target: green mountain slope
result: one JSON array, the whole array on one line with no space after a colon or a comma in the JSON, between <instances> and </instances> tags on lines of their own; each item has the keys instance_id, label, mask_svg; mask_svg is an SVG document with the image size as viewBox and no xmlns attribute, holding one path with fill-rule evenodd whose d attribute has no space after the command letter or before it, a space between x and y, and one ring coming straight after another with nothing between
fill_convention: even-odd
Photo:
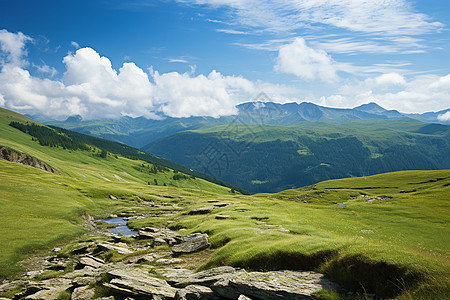
<instances>
[{"instance_id":1,"label":"green mountain slope","mask_svg":"<svg viewBox=\"0 0 450 300\"><path fill-rule=\"evenodd\" d=\"M101 149L88 143L90 150L71 150L60 147L43 146L31 136L8 125L12 122L19 122L23 124L39 124L24 116L0 108L0 157L18 158L23 153L37 161L50 167L54 173L25 165L0 159L0 227L2 231L0 238L1 249L0 254L0 277L16 269L16 262L31 250L45 246L54 242L83 232L80 216L85 212L100 214L116 210L133 208L133 204L146 200L150 201L170 192L176 194L198 191L199 194L230 194L230 188L217 185L199 178L184 174L159 165L152 164L147 161L127 158L119 154L109 153L103 157ZM124 203L109 200L109 194L123 199ZM105 145L112 142L104 141Z\"/></svg>"},{"instance_id":2,"label":"green mountain slope","mask_svg":"<svg viewBox=\"0 0 450 300\"><path fill-rule=\"evenodd\" d=\"M239 183L244 189L254 192L275 192L290 188L299 187L330 179L368 175L401 170L424 169L441 169L450 168L450 127L436 124L432 125L411 119L398 120L356 120L337 125L314 122L303 122L292 126L250 125L239 123L213 126L177 133L154 142L141 149L199 170L234 184Z\"/></svg>"}]
</instances>

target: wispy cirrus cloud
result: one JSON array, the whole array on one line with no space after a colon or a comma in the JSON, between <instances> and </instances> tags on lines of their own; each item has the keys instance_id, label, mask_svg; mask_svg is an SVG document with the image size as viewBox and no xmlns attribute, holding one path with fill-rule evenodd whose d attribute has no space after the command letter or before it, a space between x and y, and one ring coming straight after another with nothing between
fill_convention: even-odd
<instances>
[{"instance_id":1,"label":"wispy cirrus cloud","mask_svg":"<svg viewBox=\"0 0 450 300\"><path fill-rule=\"evenodd\" d=\"M365 1L343 0L281 0L277 1L263 0L177 0L178 2L203 5L208 5L212 7L226 7L236 24L244 25L250 27L261 28L271 31L289 31L306 27L313 27L320 23L355 32L372 33L380 33L391 36L400 35L418 35L442 29L444 25L439 22L433 22L427 15L416 12L406 0L381 0Z\"/></svg>"},{"instance_id":2,"label":"wispy cirrus cloud","mask_svg":"<svg viewBox=\"0 0 450 300\"><path fill-rule=\"evenodd\" d=\"M174 0L178 2L201 5L214 8L226 8L225 21L213 20L217 22L222 22L240 29L220 30L232 34L248 27L248 33L296 34L300 31L308 31L308 37L303 32L302 36L313 45L330 53L349 54L411 54L424 53L430 48L425 40L417 37L423 35L441 32L444 28L445 24L433 20L425 14L415 11L409 0L376 0L366 1L344 0L240 0ZM240 42L234 44L246 48L260 50L277 51L279 46L276 40L270 39L264 42ZM335 37L330 37L322 32L328 30L338 32Z\"/></svg>"}]
</instances>

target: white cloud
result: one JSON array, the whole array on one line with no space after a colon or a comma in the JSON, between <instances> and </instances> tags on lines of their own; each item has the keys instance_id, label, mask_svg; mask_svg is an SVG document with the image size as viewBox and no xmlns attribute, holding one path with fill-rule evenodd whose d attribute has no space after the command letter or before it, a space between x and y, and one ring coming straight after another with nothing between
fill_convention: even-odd
<instances>
[{"instance_id":1,"label":"white cloud","mask_svg":"<svg viewBox=\"0 0 450 300\"><path fill-rule=\"evenodd\" d=\"M71 42L71 46L77 49L81 48L80 47L80 46L77 42L73 41Z\"/></svg>"},{"instance_id":2,"label":"white cloud","mask_svg":"<svg viewBox=\"0 0 450 300\"><path fill-rule=\"evenodd\" d=\"M186 59L176 58L170 58L169 61L171 63L189 63Z\"/></svg>"},{"instance_id":3,"label":"white cloud","mask_svg":"<svg viewBox=\"0 0 450 300\"><path fill-rule=\"evenodd\" d=\"M44 74L48 74L50 77L54 77L59 72L56 69L45 64L41 65L38 65L32 64L38 71L39 72Z\"/></svg>"},{"instance_id":4,"label":"white cloud","mask_svg":"<svg viewBox=\"0 0 450 300\"><path fill-rule=\"evenodd\" d=\"M0 55L1 63L2 64L10 63L16 65L22 65L25 63L22 59L23 56L26 55L26 51L24 49L25 43L32 40L31 38L25 35L21 32L17 33L17 34L9 32L4 29L0 31L0 48L4 57Z\"/></svg>"},{"instance_id":5,"label":"white cloud","mask_svg":"<svg viewBox=\"0 0 450 300\"><path fill-rule=\"evenodd\" d=\"M391 73L372 78L369 78L363 81L356 81L342 86L337 94L327 97L322 97L318 103L328 106L347 107L351 107L370 102L375 102L387 109L395 109L405 113L412 113L434 111L438 111L450 107L450 81L447 83L450 74L445 76L427 75L417 76L410 79L406 79L399 74Z\"/></svg>"},{"instance_id":6,"label":"white cloud","mask_svg":"<svg viewBox=\"0 0 450 300\"><path fill-rule=\"evenodd\" d=\"M447 113L442 114L437 117L439 121L444 121L442 122L450 121L450 111L445 112Z\"/></svg>"},{"instance_id":7,"label":"white cloud","mask_svg":"<svg viewBox=\"0 0 450 300\"><path fill-rule=\"evenodd\" d=\"M248 33L249 32L239 31L241 30L227 29L218 29L215 31L229 34L242 35L247 35Z\"/></svg>"},{"instance_id":8,"label":"white cloud","mask_svg":"<svg viewBox=\"0 0 450 300\"><path fill-rule=\"evenodd\" d=\"M280 47L275 67L275 70L279 72L296 75L298 77L305 79L320 79L326 81L332 81L337 79L336 71L336 67L332 59L325 51L318 49L314 49L307 46L303 38L298 37L291 43Z\"/></svg>"},{"instance_id":9,"label":"white cloud","mask_svg":"<svg viewBox=\"0 0 450 300\"><path fill-rule=\"evenodd\" d=\"M188 73L180 74L176 72L166 73L161 75L157 72L152 73L156 86L156 98L162 103L162 111L167 115L175 117L202 116L209 115L207 116L218 117L224 115L230 115L236 112L235 106L239 100L239 95L246 94L252 94L255 89L254 84L250 81L242 77L228 76L224 76L218 72L212 71L208 76L200 75L192 78Z\"/></svg>"},{"instance_id":10,"label":"white cloud","mask_svg":"<svg viewBox=\"0 0 450 300\"><path fill-rule=\"evenodd\" d=\"M381 86L398 85L404 85L407 83L406 82L403 76L397 73L386 73L388 74L383 74L375 78L374 81L376 84L377 85Z\"/></svg>"},{"instance_id":11,"label":"white cloud","mask_svg":"<svg viewBox=\"0 0 450 300\"><path fill-rule=\"evenodd\" d=\"M178 0L178 2L205 5L210 5L214 7L229 7L236 22L243 25L275 31L288 31L315 25L320 23L357 32L370 33L382 33L389 36L398 35L416 35L438 30L445 26L441 23L431 21L427 15L415 12L413 8L404 0L380 0L366 1L344 0L335 1L329 0L281 0L277 1L265 0Z\"/></svg>"},{"instance_id":12,"label":"white cloud","mask_svg":"<svg viewBox=\"0 0 450 300\"><path fill-rule=\"evenodd\" d=\"M126 115L134 117L141 116L157 119L161 113L171 117L211 116L216 117L235 113L235 105L248 100L263 88L270 92L283 90L284 86L258 82L254 83L240 76L226 76L214 70L207 76L202 75L194 76L195 70L181 74L176 72L161 74L151 69L150 75L133 63L125 63L116 71L107 57L102 56L91 48L81 48L74 53L70 53L63 59L66 69L61 80L43 79L33 76L23 66L15 64L13 60L3 65L0 72L0 105L25 113L42 114L54 118L62 119L70 115L79 114L85 119L100 118L112 118ZM53 69L44 65L35 67L48 74ZM16 57L23 57L23 45L17 48L21 51ZM16 34L16 38L20 40L23 36Z\"/></svg>"}]
</instances>

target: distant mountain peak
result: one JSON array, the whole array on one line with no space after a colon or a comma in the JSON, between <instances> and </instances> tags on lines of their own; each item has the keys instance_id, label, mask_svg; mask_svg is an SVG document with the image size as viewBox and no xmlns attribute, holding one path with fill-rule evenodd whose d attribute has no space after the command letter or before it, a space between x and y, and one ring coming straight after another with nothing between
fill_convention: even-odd
<instances>
[{"instance_id":1,"label":"distant mountain peak","mask_svg":"<svg viewBox=\"0 0 450 300\"><path fill-rule=\"evenodd\" d=\"M65 122L78 123L82 121L82 117L79 115L72 115L74 116L69 116L65 121Z\"/></svg>"},{"instance_id":2,"label":"distant mountain peak","mask_svg":"<svg viewBox=\"0 0 450 300\"><path fill-rule=\"evenodd\" d=\"M376 103L374 102L369 102L371 103L364 104L354 108L355 109L361 111L372 113L382 113L388 111Z\"/></svg>"}]
</instances>

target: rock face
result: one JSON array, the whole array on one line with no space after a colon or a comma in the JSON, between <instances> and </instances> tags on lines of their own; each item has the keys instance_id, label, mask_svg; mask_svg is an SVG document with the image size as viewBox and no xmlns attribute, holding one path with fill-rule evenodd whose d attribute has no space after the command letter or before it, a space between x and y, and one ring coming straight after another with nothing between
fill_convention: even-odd
<instances>
[{"instance_id":1,"label":"rock face","mask_svg":"<svg viewBox=\"0 0 450 300\"><path fill-rule=\"evenodd\" d=\"M17 163L30 166L47 171L53 173L56 171L45 163L25 153L19 152L4 146L0 146L0 159L6 160L8 161Z\"/></svg>"},{"instance_id":2,"label":"rock face","mask_svg":"<svg viewBox=\"0 0 450 300\"><path fill-rule=\"evenodd\" d=\"M173 246L172 249L173 253L176 255L190 253L198 251L200 251L209 247L210 245L207 234L200 234L191 237L186 241L182 243Z\"/></svg>"},{"instance_id":3,"label":"rock face","mask_svg":"<svg viewBox=\"0 0 450 300\"><path fill-rule=\"evenodd\" d=\"M264 273L260 272L247 272L243 270L230 275L230 277L222 279L213 284L211 288L217 295L229 299L237 299L242 295L255 299L267 300L278 299L286 299L290 300L305 299L309 299L313 298L312 293L321 289L336 289L338 286L326 279L320 274L312 272L288 271L276 271Z\"/></svg>"}]
</instances>

